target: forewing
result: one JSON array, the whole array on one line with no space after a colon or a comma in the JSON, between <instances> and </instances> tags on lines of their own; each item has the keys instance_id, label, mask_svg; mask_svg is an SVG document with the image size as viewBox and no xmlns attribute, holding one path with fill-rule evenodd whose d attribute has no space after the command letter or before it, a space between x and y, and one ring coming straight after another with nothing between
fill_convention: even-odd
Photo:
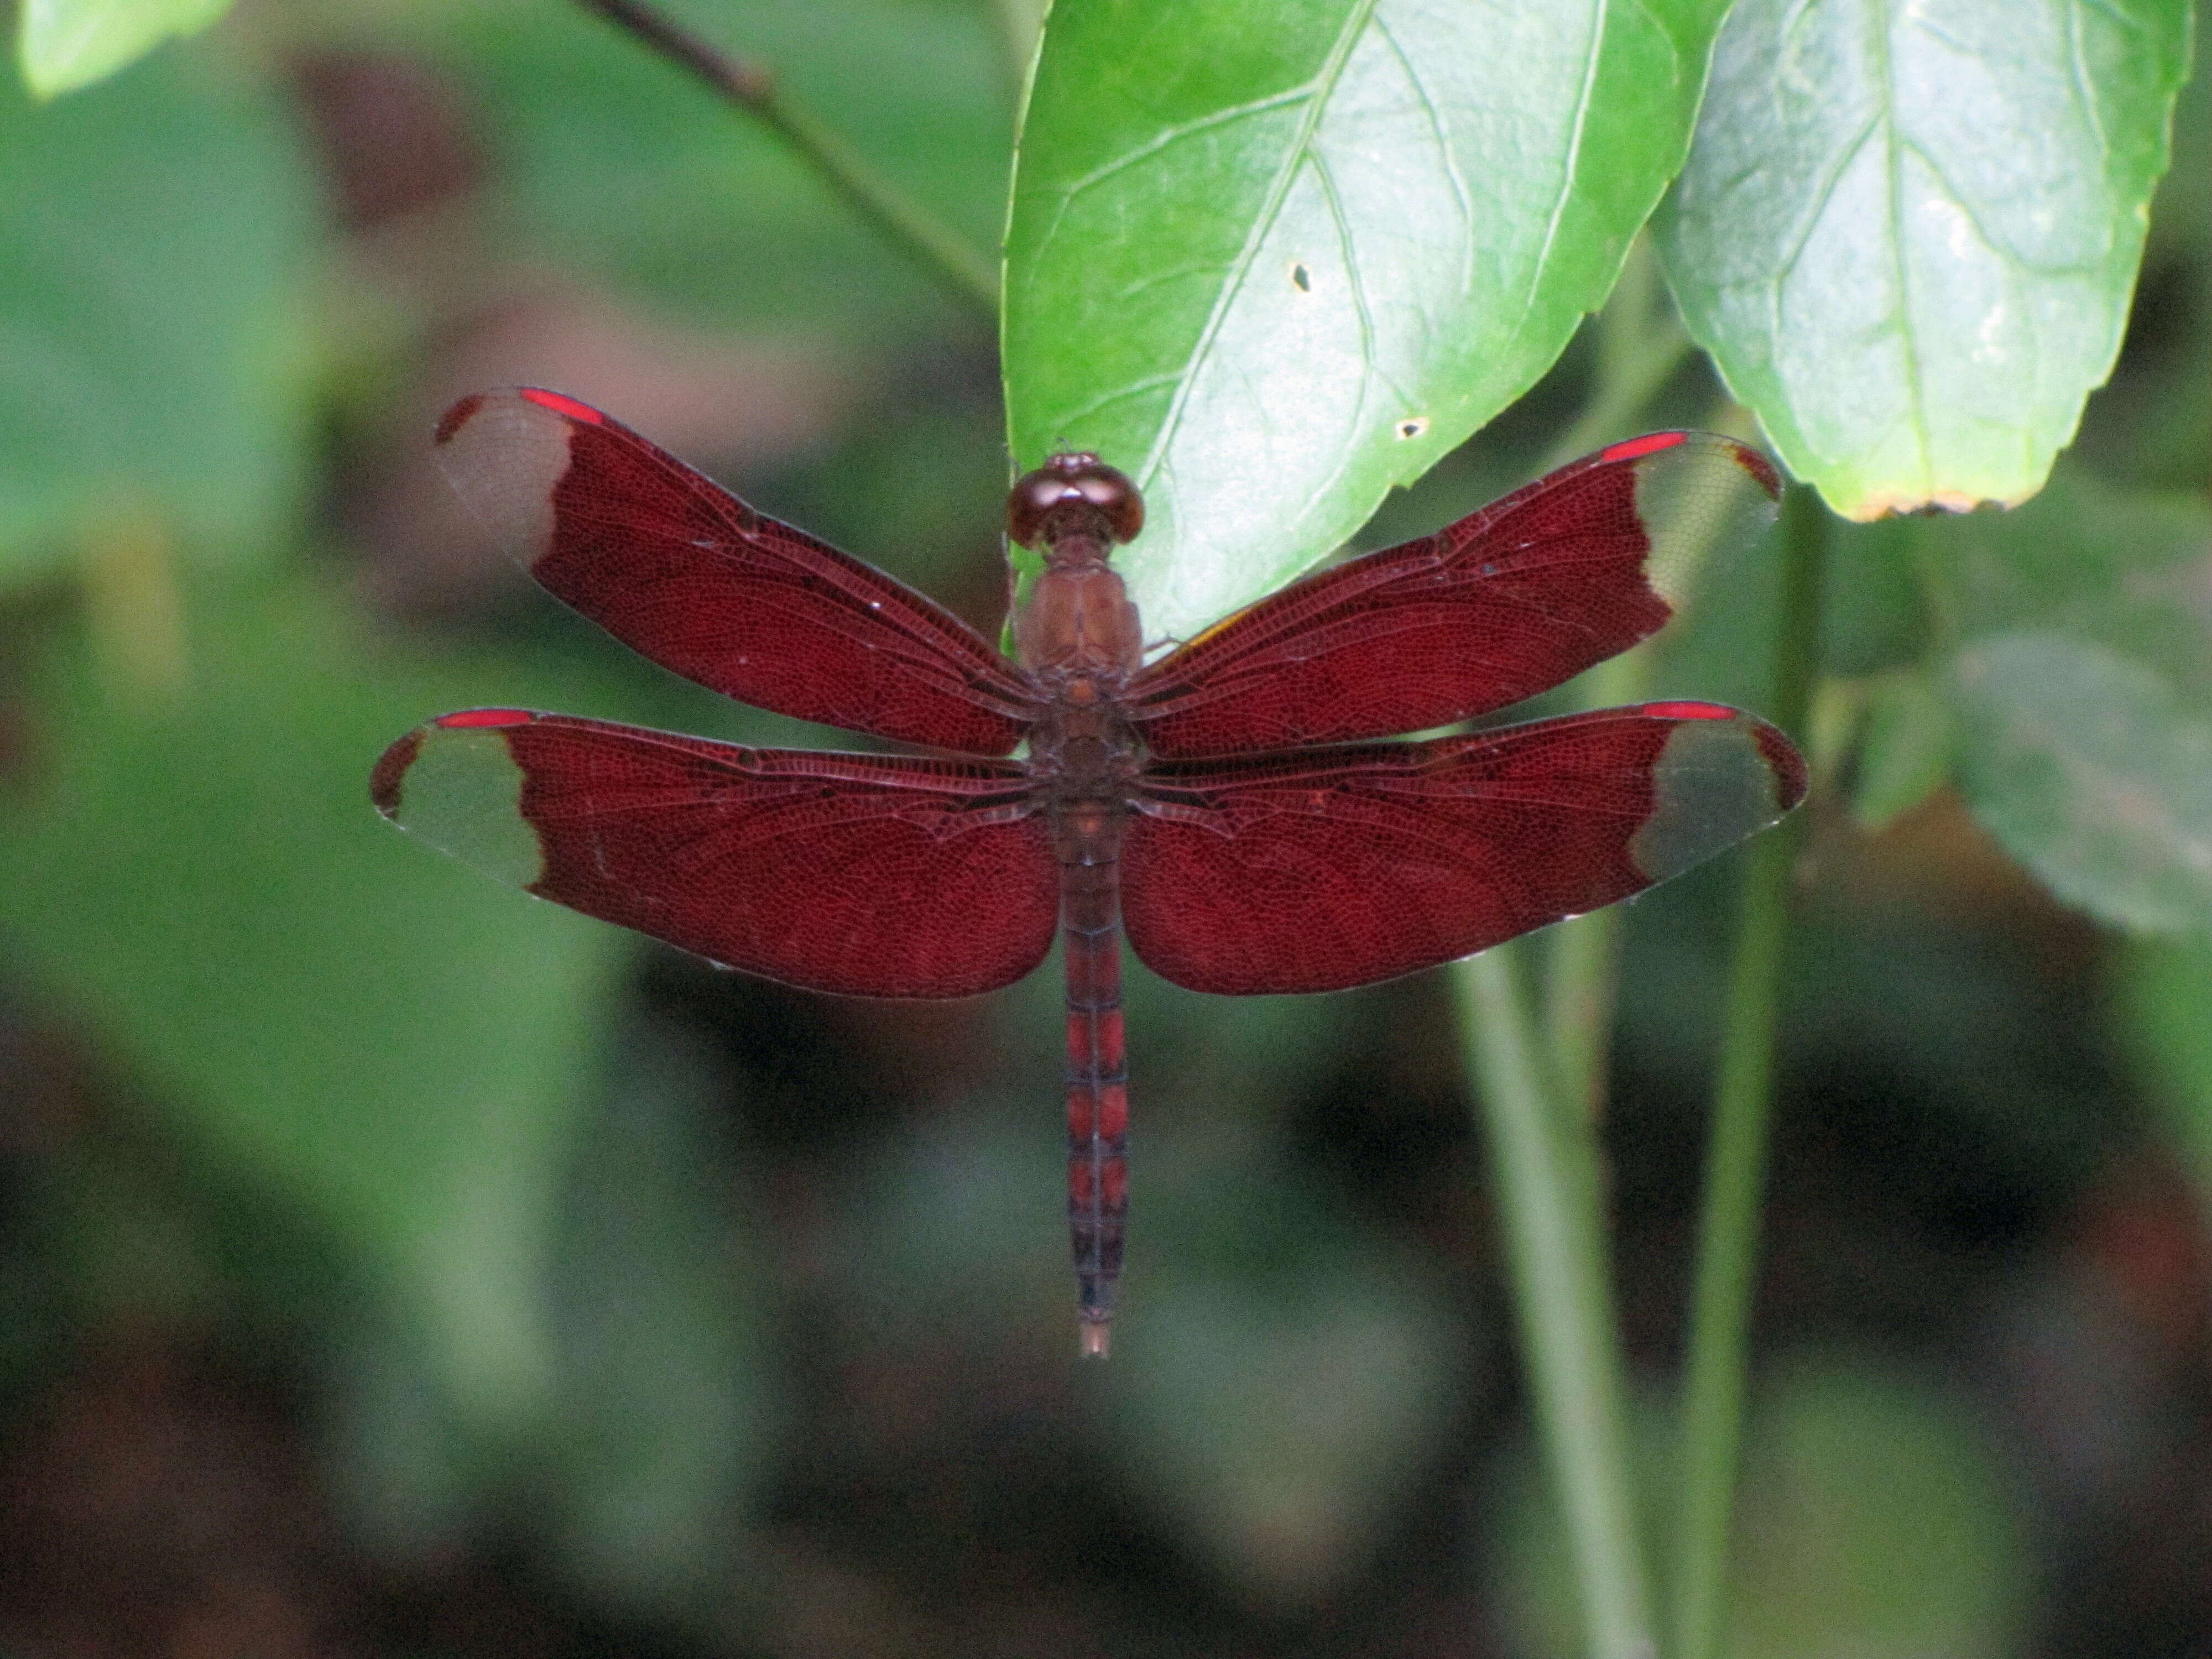
<instances>
[{"instance_id":1,"label":"forewing","mask_svg":"<svg viewBox=\"0 0 2212 1659\"><path fill-rule=\"evenodd\" d=\"M1554 686L1646 637L1669 618L1681 575L1700 548L1759 533L1771 518L1780 481L1759 453L1716 434L1674 431L1626 441L1568 465L1432 535L1320 571L1223 623L1146 669L1131 688L1132 712L1153 753L1172 757L1247 753L1364 739L1438 726L1507 705Z\"/></svg>"},{"instance_id":2,"label":"forewing","mask_svg":"<svg viewBox=\"0 0 2212 1659\"><path fill-rule=\"evenodd\" d=\"M888 575L799 530L765 516L619 423L566 396L529 389L472 396L449 410L437 429L439 462L458 493L507 551L549 591L655 662L733 699L799 718L938 748L993 756L1010 752L1033 717L1037 700L1024 674L959 618Z\"/></svg>"},{"instance_id":3,"label":"forewing","mask_svg":"<svg viewBox=\"0 0 2212 1659\"><path fill-rule=\"evenodd\" d=\"M489 708L443 716L394 743L374 769L372 796L387 818L496 878L593 916L634 928L721 963L812 990L886 997L954 997L988 990L1024 976L1048 951L1056 923L1058 870L1026 776L1015 764L750 748L566 716Z\"/></svg>"},{"instance_id":4,"label":"forewing","mask_svg":"<svg viewBox=\"0 0 2212 1659\"><path fill-rule=\"evenodd\" d=\"M1365 984L1473 954L1526 931L1633 895L1771 823L1802 797L1806 772L1796 750L1772 726L1716 704L1673 702L1598 712L1466 737L1153 766L1125 837L1121 877L1124 927L1135 953L1162 976L1194 990L1239 994L1323 991Z\"/></svg>"}]
</instances>

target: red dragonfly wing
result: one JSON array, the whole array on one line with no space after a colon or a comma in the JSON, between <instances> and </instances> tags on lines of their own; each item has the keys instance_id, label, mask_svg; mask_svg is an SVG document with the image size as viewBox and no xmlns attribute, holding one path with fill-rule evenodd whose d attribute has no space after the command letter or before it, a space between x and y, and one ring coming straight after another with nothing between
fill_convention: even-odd
<instances>
[{"instance_id":1,"label":"red dragonfly wing","mask_svg":"<svg viewBox=\"0 0 2212 1659\"><path fill-rule=\"evenodd\" d=\"M1803 796L1806 773L1797 752L1775 727L1718 704L1666 702L1587 714L1464 737L1155 765L1146 772L1121 853L1122 915L1134 952L1162 976L1193 990L1237 994L1315 992L1363 985L1469 955L1528 930L1634 895L1772 823Z\"/></svg>"},{"instance_id":2,"label":"red dragonfly wing","mask_svg":"<svg viewBox=\"0 0 2212 1659\"><path fill-rule=\"evenodd\" d=\"M1676 431L1627 441L1570 465L1432 535L1317 572L1212 629L1144 671L1131 685L1130 710L1153 753L1170 758L1264 751L1389 736L1451 723L1550 689L1654 633L1673 613L1668 593L1693 544L1756 532L1771 516L1780 481L1765 457L1725 437Z\"/></svg>"},{"instance_id":3,"label":"red dragonfly wing","mask_svg":"<svg viewBox=\"0 0 2212 1659\"><path fill-rule=\"evenodd\" d=\"M552 593L655 662L732 698L795 717L938 748L993 756L1011 751L1033 717L1038 699L1025 674L959 618L901 583L801 531L761 514L719 486L600 412L557 393L521 389L470 397L446 413L436 432L441 465L459 494L514 558Z\"/></svg>"},{"instance_id":4,"label":"red dragonfly wing","mask_svg":"<svg viewBox=\"0 0 2212 1659\"><path fill-rule=\"evenodd\" d=\"M1012 763L754 749L572 717L489 708L443 716L394 743L374 769L372 797L386 817L497 878L733 967L816 991L890 997L954 997L988 990L1024 976L1048 954L1056 926L1060 874L1029 778Z\"/></svg>"}]
</instances>

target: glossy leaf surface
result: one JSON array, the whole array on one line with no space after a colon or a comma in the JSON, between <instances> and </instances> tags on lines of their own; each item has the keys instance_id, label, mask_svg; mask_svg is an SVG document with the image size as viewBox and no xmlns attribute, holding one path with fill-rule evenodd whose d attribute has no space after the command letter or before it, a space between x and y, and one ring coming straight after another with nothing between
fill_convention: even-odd
<instances>
[{"instance_id":1,"label":"glossy leaf surface","mask_svg":"<svg viewBox=\"0 0 2212 1659\"><path fill-rule=\"evenodd\" d=\"M2144 210L2167 159L2168 119L2189 58L2186 0L2123 0L2093 7L2052 0L1957 0L1904 7L1881 0L1742 0L1723 28L1690 161L1654 227L1686 324L1763 423L1791 472L1819 485L1832 507L1854 519L1931 504L1959 510L1984 500L2016 503L2039 489L2118 352L2144 238Z\"/></svg>"},{"instance_id":2,"label":"glossy leaf surface","mask_svg":"<svg viewBox=\"0 0 2212 1659\"><path fill-rule=\"evenodd\" d=\"M1534 381L1610 288L1629 243L1682 155L1718 6L1601 1L1490 9L1315 0L1267 13L1123 0L1061 9L1050 19L1023 129L1008 239L1003 351L1012 447L1021 468L1061 445L1095 450L1130 474L1146 495L1152 526L1125 564L1152 639L1183 639L1304 569L1350 536L1391 486L1413 479Z\"/></svg>"}]
</instances>

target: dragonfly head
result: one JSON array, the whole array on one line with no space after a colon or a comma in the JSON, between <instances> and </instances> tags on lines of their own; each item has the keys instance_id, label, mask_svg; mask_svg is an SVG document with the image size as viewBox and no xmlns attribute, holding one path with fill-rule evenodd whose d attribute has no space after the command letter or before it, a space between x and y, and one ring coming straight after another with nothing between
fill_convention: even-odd
<instances>
[{"instance_id":1,"label":"dragonfly head","mask_svg":"<svg viewBox=\"0 0 2212 1659\"><path fill-rule=\"evenodd\" d=\"M1057 453L1016 483L1007 500L1008 532L1012 542L1027 547L1041 545L1049 556L1064 542L1083 542L1095 549L1094 556L1103 556L1108 544L1132 541L1143 527L1144 510L1139 490L1124 474L1087 453Z\"/></svg>"}]
</instances>

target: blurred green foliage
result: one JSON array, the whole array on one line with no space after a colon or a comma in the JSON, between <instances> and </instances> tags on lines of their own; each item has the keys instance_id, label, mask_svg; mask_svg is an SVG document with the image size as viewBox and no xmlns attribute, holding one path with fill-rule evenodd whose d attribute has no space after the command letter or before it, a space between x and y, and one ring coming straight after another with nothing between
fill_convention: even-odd
<instances>
[{"instance_id":1,"label":"blurred green foliage","mask_svg":"<svg viewBox=\"0 0 2212 1659\"><path fill-rule=\"evenodd\" d=\"M636 288L683 315L756 328L836 329L861 344L881 345L962 324L929 275L862 224L776 139L739 121L690 80L578 8L508 3L425 12L376 39L418 49L450 68L480 100L498 178L490 215L517 252L567 272ZM726 49L772 66L781 87L814 109L834 112L837 129L901 188L980 248L991 246L1001 224L1012 130L1004 69L988 14L977 9L877 0L832 8L757 6L734 18L722 7L676 4L666 9Z\"/></svg>"},{"instance_id":2,"label":"blurred green foliage","mask_svg":"<svg viewBox=\"0 0 2212 1659\"><path fill-rule=\"evenodd\" d=\"M621 941L549 906L504 905L453 868L411 882L418 861L361 809L360 762L429 707L466 700L485 677L372 644L331 593L296 576L258 591L212 583L186 614L191 682L158 701L128 702L100 680L82 641L56 640L29 694L69 740L7 842L11 878L0 902L20 969L40 975L95 1020L118 1063L179 1117L179 1139L225 1158L326 1220L430 1324L465 1412L504 1427L532 1420L546 1362L535 1296L558 1185L575 1153L584 1072L596 1047L589 1011L605 1001ZM515 660L509 696L544 675Z\"/></svg>"},{"instance_id":3,"label":"blurred green foliage","mask_svg":"<svg viewBox=\"0 0 2212 1659\"><path fill-rule=\"evenodd\" d=\"M123 81L40 107L9 76L0 87L0 153L7 156L7 189L0 193L0 293L6 295L6 349L0 352L0 586L41 577L133 515L157 515L199 561L271 559L295 526L307 478L310 292L319 234L312 161L281 94L217 61L177 53L163 55Z\"/></svg>"},{"instance_id":4,"label":"blurred green foliage","mask_svg":"<svg viewBox=\"0 0 2212 1659\"><path fill-rule=\"evenodd\" d=\"M1722 1650L1733 1659L1990 1659L2017 1651L2027 1628L2035 1540L1999 1435L1960 1404L1942 1379L1831 1353L1789 1355L1755 1386L1739 1504L1741 1545L1729 1589L1730 1616ZM1559 1563L1559 1525L1526 1451L1502 1459L1494 1499L1507 1511L1507 1548L1490 1563L1516 1652L1562 1656L1579 1650ZM1655 1410L1640 1419L1638 1455L1650 1473L1647 1490L1666 1491L1667 1421Z\"/></svg>"}]
</instances>

